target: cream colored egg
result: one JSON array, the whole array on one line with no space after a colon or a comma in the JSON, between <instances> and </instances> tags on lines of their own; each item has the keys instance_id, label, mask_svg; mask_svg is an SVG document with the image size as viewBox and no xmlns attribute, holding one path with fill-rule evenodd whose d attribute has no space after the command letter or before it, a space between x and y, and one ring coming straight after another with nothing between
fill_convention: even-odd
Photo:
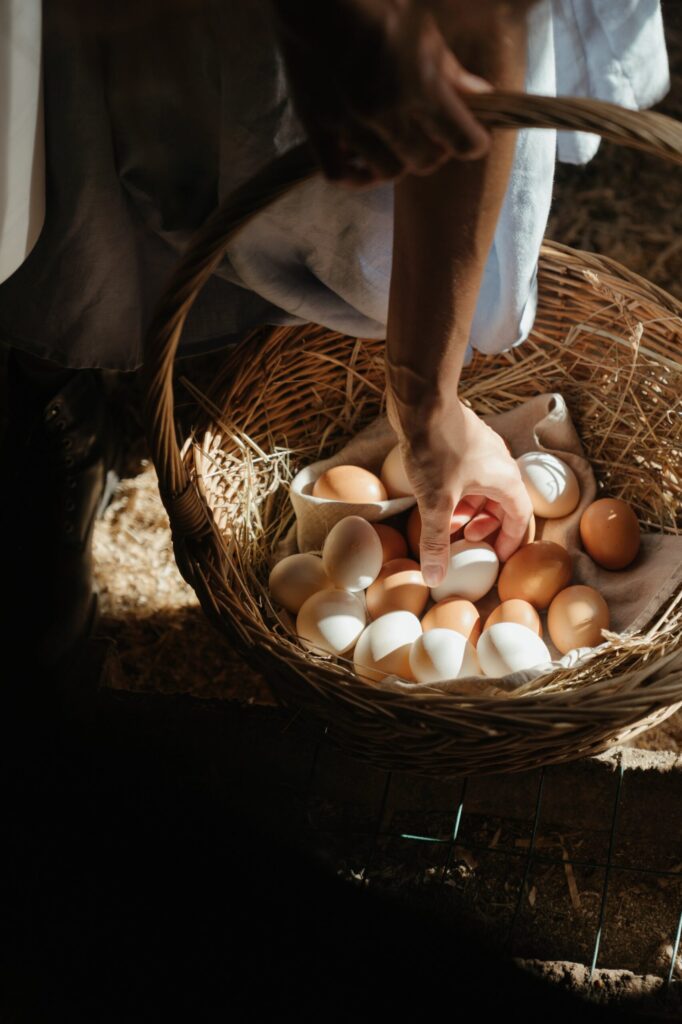
<instances>
[{"instance_id":1,"label":"cream colored egg","mask_svg":"<svg viewBox=\"0 0 682 1024\"><path fill-rule=\"evenodd\" d=\"M483 597L495 584L499 568L499 561L493 548L485 542L471 542L464 539L451 543L448 568L444 579L438 586L431 588L431 595L434 601L438 602L448 597L455 595L473 602Z\"/></svg>"},{"instance_id":2,"label":"cream colored egg","mask_svg":"<svg viewBox=\"0 0 682 1024\"><path fill-rule=\"evenodd\" d=\"M410 612L400 611L393 611L382 616L368 625L357 642L354 653L354 669L359 676L372 681L378 681L390 674L412 681L414 677L410 665L410 650L413 643L422 632L421 625L417 617Z\"/></svg>"},{"instance_id":3,"label":"cream colored egg","mask_svg":"<svg viewBox=\"0 0 682 1024\"><path fill-rule=\"evenodd\" d=\"M399 445L395 445L384 459L380 473L381 480L390 499L409 496L413 496L414 492L405 472Z\"/></svg>"},{"instance_id":4,"label":"cream colored egg","mask_svg":"<svg viewBox=\"0 0 682 1024\"><path fill-rule=\"evenodd\" d=\"M334 584L326 574L321 557L308 553L288 555L274 566L269 577L269 591L275 602L293 614L297 614L301 606L308 597L320 590L333 588Z\"/></svg>"},{"instance_id":5,"label":"cream colored egg","mask_svg":"<svg viewBox=\"0 0 682 1024\"><path fill-rule=\"evenodd\" d=\"M543 640L532 630L525 626L510 622L502 622L493 625L482 633L477 646L477 654L482 671L488 676L500 677L520 671L530 669L551 662L551 655Z\"/></svg>"},{"instance_id":6,"label":"cream colored egg","mask_svg":"<svg viewBox=\"0 0 682 1024\"><path fill-rule=\"evenodd\" d=\"M314 594L305 601L299 610L296 622L296 632L305 645L316 653L343 654L352 648L365 627L366 616L362 601L356 595L343 590L322 590Z\"/></svg>"},{"instance_id":7,"label":"cream colored egg","mask_svg":"<svg viewBox=\"0 0 682 1024\"><path fill-rule=\"evenodd\" d=\"M562 518L574 511L580 501L580 487L575 473L564 461L547 452L533 451L520 456L516 461L536 515L546 518Z\"/></svg>"},{"instance_id":8,"label":"cream colored egg","mask_svg":"<svg viewBox=\"0 0 682 1024\"><path fill-rule=\"evenodd\" d=\"M336 586L352 591L364 590L375 580L381 570L383 559L383 551L380 538L369 522L358 516L347 516L334 525L327 536L322 550L322 564L328 576Z\"/></svg>"},{"instance_id":9,"label":"cream colored egg","mask_svg":"<svg viewBox=\"0 0 682 1024\"><path fill-rule=\"evenodd\" d=\"M457 678L480 674L480 668L475 648L463 635L450 629L435 628L418 637L412 645L410 652L410 666L416 680L421 683L434 683Z\"/></svg>"}]
</instances>

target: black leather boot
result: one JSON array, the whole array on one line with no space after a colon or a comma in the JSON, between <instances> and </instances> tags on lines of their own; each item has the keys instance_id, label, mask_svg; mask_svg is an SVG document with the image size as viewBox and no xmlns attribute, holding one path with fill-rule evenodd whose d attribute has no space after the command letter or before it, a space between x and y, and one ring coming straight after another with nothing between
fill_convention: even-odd
<instances>
[{"instance_id":1,"label":"black leather boot","mask_svg":"<svg viewBox=\"0 0 682 1024\"><path fill-rule=\"evenodd\" d=\"M92 370L67 371L61 377L59 390L45 402L43 390L34 387L10 352L7 370L8 413L0 457L4 496L0 513L2 544L2 577L11 606L3 630L28 667L61 665L91 631L96 617L97 599L93 589L92 543L95 519L108 500L115 485L116 446L101 374Z\"/></svg>"}]
</instances>

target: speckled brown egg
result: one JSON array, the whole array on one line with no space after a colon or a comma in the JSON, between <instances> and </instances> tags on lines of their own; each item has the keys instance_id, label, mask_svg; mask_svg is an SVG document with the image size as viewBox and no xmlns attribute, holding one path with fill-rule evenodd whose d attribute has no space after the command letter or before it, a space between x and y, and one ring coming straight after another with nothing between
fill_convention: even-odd
<instances>
[{"instance_id":1,"label":"speckled brown egg","mask_svg":"<svg viewBox=\"0 0 682 1024\"><path fill-rule=\"evenodd\" d=\"M340 465L331 468L320 475L314 484L312 491L313 497L358 504L370 503L383 501L387 499L387 493L381 481L376 475L361 467L349 465Z\"/></svg>"},{"instance_id":2,"label":"speckled brown egg","mask_svg":"<svg viewBox=\"0 0 682 1024\"><path fill-rule=\"evenodd\" d=\"M425 633L433 629L440 628L452 630L464 636L475 646L481 631L481 617L475 605L470 601L456 597L451 597L434 604L424 616L422 620L422 628Z\"/></svg>"},{"instance_id":3,"label":"speckled brown egg","mask_svg":"<svg viewBox=\"0 0 682 1024\"><path fill-rule=\"evenodd\" d=\"M606 601L598 591L591 587L583 585L575 585L562 590L553 600L549 608L547 620L548 630L553 643L562 654L579 647L593 647L603 642L601 630L609 628L610 616Z\"/></svg>"},{"instance_id":4,"label":"speckled brown egg","mask_svg":"<svg viewBox=\"0 0 682 1024\"><path fill-rule=\"evenodd\" d=\"M394 527L383 524L373 524L373 528L377 533L382 544L383 560L384 564L389 561L400 558L407 558L408 552L407 543L403 535Z\"/></svg>"},{"instance_id":5,"label":"speckled brown egg","mask_svg":"<svg viewBox=\"0 0 682 1024\"><path fill-rule=\"evenodd\" d=\"M484 631L499 622L513 622L533 630L538 636L542 637L542 626L540 618L535 608L527 601L519 599L510 599L499 604L485 621Z\"/></svg>"},{"instance_id":6,"label":"speckled brown egg","mask_svg":"<svg viewBox=\"0 0 682 1024\"><path fill-rule=\"evenodd\" d=\"M585 510L580 521L580 535L585 550L598 565L610 570L619 570L628 566L637 556L640 546L640 527L635 513L627 503L621 499L605 498L594 502Z\"/></svg>"},{"instance_id":7,"label":"speckled brown egg","mask_svg":"<svg viewBox=\"0 0 682 1024\"><path fill-rule=\"evenodd\" d=\"M396 559L386 563L382 568L376 580L370 585L365 594L368 611L372 619L377 619L381 616L393 611L407 611L418 617L422 614L429 597L429 589L425 583L418 563L409 559Z\"/></svg>"},{"instance_id":8,"label":"speckled brown egg","mask_svg":"<svg viewBox=\"0 0 682 1024\"><path fill-rule=\"evenodd\" d=\"M558 592L566 587L570 581L572 573L572 560L567 550L556 543L548 541L536 541L517 550L505 564L498 579L498 592L502 602L514 599L520 599L528 602L538 610L546 609Z\"/></svg>"}]
</instances>

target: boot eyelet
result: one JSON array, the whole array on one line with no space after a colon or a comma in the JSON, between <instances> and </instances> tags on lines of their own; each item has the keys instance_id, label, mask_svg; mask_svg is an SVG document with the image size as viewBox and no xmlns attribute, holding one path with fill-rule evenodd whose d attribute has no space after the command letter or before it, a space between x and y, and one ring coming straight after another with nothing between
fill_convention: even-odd
<instances>
[{"instance_id":1,"label":"boot eyelet","mask_svg":"<svg viewBox=\"0 0 682 1024\"><path fill-rule=\"evenodd\" d=\"M64 460L65 465L68 467L72 466L74 462L74 460L72 456L67 456Z\"/></svg>"},{"instance_id":2,"label":"boot eyelet","mask_svg":"<svg viewBox=\"0 0 682 1024\"><path fill-rule=\"evenodd\" d=\"M56 402L48 411L49 418L53 418L59 414L61 410L61 406Z\"/></svg>"},{"instance_id":3,"label":"boot eyelet","mask_svg":"<svg viewBox=\"0 0 682 1024\"><path fill-rule=\"evenodd\" d=\"M67 480L67 486L71 489L75 489L76 487L76 479L73 477L69 477Z\"/></svg>"},{"instance_id":4,"label":"boot eyelet","mask_svg":"<svg viewBox=\"0 0 682 1024\"><path fill-rule=\"evenodd\" d=\"M73 442L72 438L66 437L64 438L63 438L61 443L63 448L67 449L67 450L71 448L73 443Z\"/></svg>"},{"instance_id":5,"label":"boot eyelet","mask_svg":"<svg viewBox=\"0 0 682 1024\"><path fill-rule=\"evenodd\" d=\"M59 431L64 431L66 426L66 425L64 420L56 420L55 425Z\"/></svg>"},{"instance_id":6,"label":"boot eyelet","mask_svg":"<svg viewBox=\"0 0 682 1024\"><path fill-rule=\"evenodd\" d=\"M75 510L75 504L72 500L68 500L70 501L67 501L65 507L67 512L71 512Z\"/></svg>"},{"instance_id":7,"label":"boot eyelet","mask_svg":"<svg viewBox=\"0 0 682 1024\"><path fill-rule=\"evenodd\" d=\"M70 522L66 522L65 529L66 533L71 534L74 532L74 524Z\"/></svg>"}]
</instances>

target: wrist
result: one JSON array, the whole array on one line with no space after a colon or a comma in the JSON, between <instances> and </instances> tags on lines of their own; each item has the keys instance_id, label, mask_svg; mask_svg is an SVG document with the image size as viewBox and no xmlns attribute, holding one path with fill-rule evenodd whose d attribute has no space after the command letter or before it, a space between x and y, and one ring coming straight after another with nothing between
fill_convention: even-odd
<instances>
[{"instance_id":1,"label":"wrist","mask_svg":"<svg viewBox=\"0 0 682 1024\"><path fill-rule=\"evenodd\" d=\"M441 366L436 380L431 374L426 373L407 362L395 362L387 351L386 356L386 370L387 386L398 410L400 418L413 419L437 420L447 416L456 415L460 412L461 404L458 396L459 376L459 366L454 366L448 370L446 366Z\"/></svg>"}]
</instances>

